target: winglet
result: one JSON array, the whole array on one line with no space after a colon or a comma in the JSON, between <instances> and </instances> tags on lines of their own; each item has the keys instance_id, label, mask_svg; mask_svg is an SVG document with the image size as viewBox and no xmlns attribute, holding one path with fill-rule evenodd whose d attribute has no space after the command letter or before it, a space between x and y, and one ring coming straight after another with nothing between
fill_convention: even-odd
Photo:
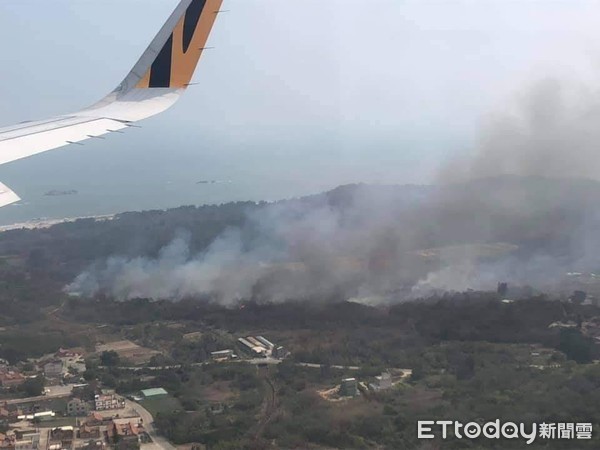
<instances>
[{"instance_id":1,"label":"winglet","mask_svg":"<svg viewBox=\"0 0 600 450\"><path fill-rule=\"evenodd\" d=\"M135 88L140 89L166 88L177 89L184 89L189 85L204 48L223 0L182 0L132 70L122 82L117 90L121 94L126 93Z\"/></svg>"},{"instance_id":2,"label":"winglet","mask_svg":"<svg viewBox=\"0 0 600 450\"><path fill-rule=\"evenodd\" d=\"M0 207L6 206L21 200L19 196L12 190L2 183L0 183Z\"/></svg>"}]
</instances>

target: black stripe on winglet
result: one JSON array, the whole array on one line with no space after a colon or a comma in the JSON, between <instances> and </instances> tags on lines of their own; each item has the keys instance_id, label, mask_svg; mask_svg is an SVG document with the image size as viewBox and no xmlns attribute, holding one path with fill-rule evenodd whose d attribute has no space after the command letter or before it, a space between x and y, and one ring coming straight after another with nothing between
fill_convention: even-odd
<instances>
[{"instance_id":1,"label":"black stripe on winglet","mask_svg":"<svg viewBox=\"0 0 600 450\"><path fill-rule=\"evenodd\" d=\"M170 87L173 46L173 33L171 35L157 56L151 67L149 86L151 88L166 88Z\"/></svg>"},{"instance_id":2,"label":"black stripe on winglet","mask_svg":"<svg viewBox=\"0 0 600 450\"><path fill-rule=\"evenodd\" d=\"M184 20L183 37L183 48L184 54L188 49L190 45L197 27L198 23L206 2L206 0L193 0L189 7L188 7L186 11Z\"/></svg>"}]
</instances>

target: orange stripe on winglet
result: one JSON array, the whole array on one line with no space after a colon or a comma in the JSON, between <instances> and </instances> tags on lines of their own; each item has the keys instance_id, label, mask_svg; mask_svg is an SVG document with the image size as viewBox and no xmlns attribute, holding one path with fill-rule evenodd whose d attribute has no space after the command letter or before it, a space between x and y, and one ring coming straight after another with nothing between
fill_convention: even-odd
<instances>
[{"instance_id":1,"label":"orange stripe on winglet","mask_svg":"<svg viewBox=\"0 0 600 450\"><path fill-rule=\"evenodd\" d=\"M184 88L188 86L193 76L194 72L202 54L202 50L205 46L217 15L216 13L221 6L223 0L206 0L205 4L199 19L190 44L186 52L184 52L184 25L185 15L178 23L173 32L173 47L172 66L170 87L175 88Z\"/></svg>"}]
</instances>

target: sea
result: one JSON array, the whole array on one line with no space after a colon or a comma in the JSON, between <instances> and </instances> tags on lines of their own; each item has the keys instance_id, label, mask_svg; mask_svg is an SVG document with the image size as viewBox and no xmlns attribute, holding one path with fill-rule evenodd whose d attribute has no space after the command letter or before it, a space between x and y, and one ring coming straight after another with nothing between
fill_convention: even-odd
<instances>
[{"instance_id":1,"label":"sea","mask_svg":"<svg viewBox=\"0 0 600 450\"><path fill-rule=\"evenodd\" d=\"M136 130L126 135L119 135L106 140L87 141L85 146L72 145L0 166L0 180L20 196L22 201L0 209L0 226L58 219L110 215L128 211L159 210L188 205L220 204L237 201L273 201L320 193L341 185L354 183L403 184L415 183L428 178L432 171L426 168L426 154L431 155L432 141L394 142L386 141L343 145L328 137L307 140L295 137L268 145L248 144L224 144L217 139L206 139L195 145L183 139L170 146L168 139L160 139L147 130ZM437 139L436 149L447 148L447 143Z\"/></svg>"}]
</instances>

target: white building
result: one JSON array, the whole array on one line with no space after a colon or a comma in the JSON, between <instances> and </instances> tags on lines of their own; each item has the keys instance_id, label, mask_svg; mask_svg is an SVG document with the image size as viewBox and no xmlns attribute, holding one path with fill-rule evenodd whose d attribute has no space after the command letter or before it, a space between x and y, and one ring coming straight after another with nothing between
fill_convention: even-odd
<instances>
[{"instance_id":1,"label":"white building","mask_svg":"<svg viewBox=\"0 0 600 450\"><path fill-rule=\"evenodd\" d=\"M255 338L263 344L267 346L267 348L272 349L276 346L271 342L262 336L258 336Z\"/></svg>"},{"instance_id":2,"label":"white building","mask_svg":"<svg viewBox=\"0 0 600 450\"><path fill-rule=\"evenodd\" d=\"M258 355L263 355L266 353L266 349L264 347L260 346L253 345L250 341L244 338L238 338L238 342L242 344L244 348Z\"/></svg>"},{"instance_id":3,"label":"white building","mask_svg":"<svg viewBox=\"0 0 600 450\"><path fill-rule=\"evenodd\" d=\"M386 372L383 372L380 376L376 376L376 385L378 389L388 389L392 387L392 379L390 373Z\"/></svg>"},{"instance_id":4,"label":"white building","mask_svg":"<svg viewBox=\"0 0 600 450\"><path fill-rule=\"evenodd\" d=\"M16 439L15 442L15 450L37 450L39 446L40 440L40 433L34 430L26 430L24 431L16 431L15 434Z\"/></svg>"},{"instance_id":5,"label":"white building","mask_svg":"<svg viewBox=\"0 0 600 450\"><path fill-rule=\"evenodd\" d=\"M46 378L51 379L57 379L62 377L63 370L64 366L63 361L59 359L49 362L44 365L44 374Z\"/></svg>"},{"instance_id":6,"label":"white building","mask_svg":"<svg viewBox=\"0 0 600 450\"><path fill-rule=\"evenodd\" d=\"M223 350L219 351L211 352L211 358L214 360L226 359L230 359L233 358L233 350L227 349L228 350Z\"/></svg>"},{"instance_id":7,"label":"white building","mask_svg":"<svg viewBox=\"0 0 600 450\"><path fill-rule=\"evenodd\" d=\"M121 409L125 407L125 403L124 399L113 394L109 395L95 395L95 409L98 411L106 410Z\"/></svg>"},{"instance_id":8,"label":"white building","mask_svg":"<svg viewBox=\"0 0 600 450\"><path fill-rule=\"evenodd\" d=\"M256 347L262 348L266 350L267 348L267 346L262 343L257 339L251 336L248 336L247 339L249 341Z\"/></svg>"}]
</instances>

